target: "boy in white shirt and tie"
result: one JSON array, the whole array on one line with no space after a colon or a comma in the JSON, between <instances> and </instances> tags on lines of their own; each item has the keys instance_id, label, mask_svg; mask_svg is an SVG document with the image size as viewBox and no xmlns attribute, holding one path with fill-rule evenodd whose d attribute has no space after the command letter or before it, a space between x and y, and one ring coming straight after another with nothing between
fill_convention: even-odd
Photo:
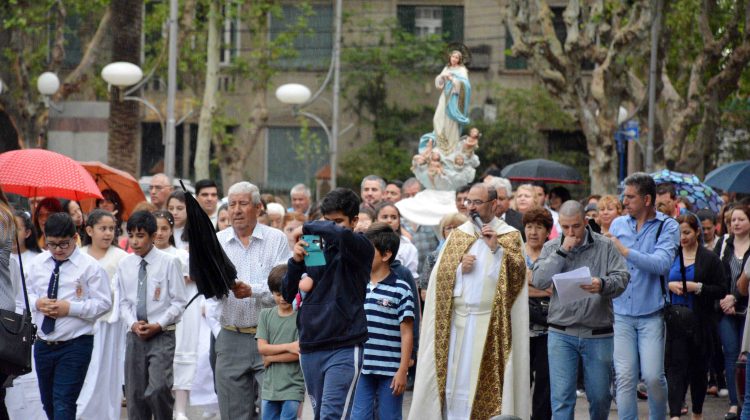
<instances>
[{"instance_id":1,"label":"boy in white shirt and tie","mask_svg":"<svg viewBox=\"0 0 750 420\"><path fill-rule=\"evenodd\" d=\"M28 269L29 302L34 311L34 322L39 326L38 339L33 347L41 399L48 419L74 420L76 413L76 401L81 391L89 364L93 347L93 326L97 318L108 311L112 305L107 275L94 258L78 250L76 245L77 235L74 223L68 213L55 213L50 216L44 226L47 251L38 255Z\"/></svg>"},{"instance_id":2,"label":"boy in white shirt and tie","mask_svg":"<svg viewBox=\"0 0 750 420\"><path fill-rule=\"evenodd\" d=\"M177 258L154 247L153 241L156 230L156 219L150 212L140 211L131 215L127 223L128 242L134 253L122 259L118 265L117 276L121 317L129 327L126 343L125 370L125 390L128 418L138 420L171 420L174 401L171 389L173 384L173 363L175 347L175 323L180 320L186 301L184 280Z\"/></svg>"}]
</instances>

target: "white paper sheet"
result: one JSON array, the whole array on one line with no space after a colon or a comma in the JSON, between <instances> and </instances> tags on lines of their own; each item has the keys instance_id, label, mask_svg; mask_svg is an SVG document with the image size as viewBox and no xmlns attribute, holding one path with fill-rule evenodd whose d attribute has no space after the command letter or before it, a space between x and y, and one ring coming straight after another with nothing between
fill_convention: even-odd
<instances>
[{"instance_id":1,"label":"white paper sheet","mask_svg":"<svg viewBox=\"0 0 750 420\"><path fill-rule=\"evenodd\" d=\"M556 274L552 276L553 283L557 291L560 304L568 304L591 296L590 293L580 288L581 285L592 285L592 279L589 268L585 266L568 272Z\"/></svg>"}]
</instances>

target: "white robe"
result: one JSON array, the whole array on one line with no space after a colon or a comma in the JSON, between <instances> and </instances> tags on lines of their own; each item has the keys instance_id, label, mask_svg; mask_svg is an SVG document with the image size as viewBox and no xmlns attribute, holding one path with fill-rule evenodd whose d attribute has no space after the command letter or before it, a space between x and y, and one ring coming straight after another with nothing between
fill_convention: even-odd
<instances>
[{"instance_id":1,"label":"white robe","mask_svg":"<svg viewBox=\"0 0 750 420\"><path fill-rule=\"evenodd\" d=\"M119 318L119 305L113 305L112 310L98 319L94 326L94 343L91 359L84 383L77 401L77 411L76 415L77 419L114 418L119 418L121 410L122 394L122 385L124 381L124 368L125 336L128 329ZM103 258L96 260L108 274L114 303L119 300L119 290L115 286L116 282L115 275L119 261L128 254L121 249L111 246ZM82 252L88 253L89 246L81 248Z\"/></svg>"},{"instance_id":2,"label":"white robe","mask_svg":"<svg viewBox=\"0 0 750 420\"><path fill-rule=\"evenodd\" d=\"M446 387L446 411L441 410L435 365L435 295L437 271L444 247L432 273L428 289L421 332L417 372L409 419L469 419L476 388L477 376L485 341L477 337L486 337L489 320L489 311L502 264L503 251L502 247L494 256L482 239L471 245L469 253L477 256L475 267L468 275L461 275L461 265L458 266L455 286ZM529 388L528 289L525 284L512 305L511 320L513 335L510 354L505 366L501 414L515 415L524 419L529 419ZM492 219L491 225L498 234L510 233L514 229L499 219ZM467 233L474 235L478 230L470 221L458 228Z\"/></svg>"},{"instance_id":3,"label":"white robe","mask_svg":"<svg viewBox=\"0 0 750 420\"><path fill-rule=\"evenodd\" d=\"M174 376L173 383L173 390L191 390L196 372L200 336L199 332L201 324L201 308L204 297L198 296L183 313L181 319L176 325L175 338L175 353L173 367ZM189 276L189 254L185 250L172 246L162 250L179 258L184 278ZM189 302L198 291L196 284L191 281L186 283L186 296Z\"/></svg>"}]
</instances>

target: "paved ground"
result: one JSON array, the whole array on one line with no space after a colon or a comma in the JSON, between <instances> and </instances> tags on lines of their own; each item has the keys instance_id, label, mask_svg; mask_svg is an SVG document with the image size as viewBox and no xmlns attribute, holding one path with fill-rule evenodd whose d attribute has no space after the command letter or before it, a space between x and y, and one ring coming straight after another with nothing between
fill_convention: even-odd
<instances>
[{"instance_id":1,"label":"paved ground","mask_svg":"<svg viewBox=\"0 0 750 420\"><path fill-rule=\"evenodd\" d=\"M728 399L711 396L707 396L706 400L704 404L703 417L706 420L721 420L726 412L728 405ZM576 408L576 419L588 419L588 405L585 398L578 398ZM639 419L647 419L648 408L646 401L639 401ZM191 408L188 413L189 420L201 420L203 414L201 410ZM312 409L307 402L303 412L303 420L313 420ZM407 393L405 397L404 406L404 418L406 418L411 401L411 393ZM613 402L610 414L609 419L617 419L617 413L616 406ZM127 419L124 409L120 419ZM690 419L690 416L683 416L682 419ZM219 420L218 414L212 420Z\"/></svg>"}]
</instances>

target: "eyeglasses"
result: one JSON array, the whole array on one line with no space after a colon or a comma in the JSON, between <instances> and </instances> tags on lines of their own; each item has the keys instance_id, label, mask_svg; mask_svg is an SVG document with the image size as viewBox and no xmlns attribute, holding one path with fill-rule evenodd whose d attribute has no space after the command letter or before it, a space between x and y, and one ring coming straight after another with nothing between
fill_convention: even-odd
<instances>
[{"instance_id":1,"label":"eyeglasses","mask_svg":"<svg viewBox=\"0 0 750 420\"><path fill-rule=\"evenodd\" d=\"M62 250L65 250L69 248L71 244L71 240L67 240L59 243L47 242L46 241L46 246L49 250L53 250L56 248L58 248Z\"/></svg>"},{"instance_id":2,"label":"eyeglasses","mask_svg":"<svg viewBox=\"0 0 750 420\"><path fill-rule=\"evenodd\" d=\"M483 204L488 203L493 201L495 200L488 200L484 201L476 199L477 200L467 200L469 199L463 201L464 206L468 207L474 205L472 206L477 207Z\"/></svg>"}]
</instances>

